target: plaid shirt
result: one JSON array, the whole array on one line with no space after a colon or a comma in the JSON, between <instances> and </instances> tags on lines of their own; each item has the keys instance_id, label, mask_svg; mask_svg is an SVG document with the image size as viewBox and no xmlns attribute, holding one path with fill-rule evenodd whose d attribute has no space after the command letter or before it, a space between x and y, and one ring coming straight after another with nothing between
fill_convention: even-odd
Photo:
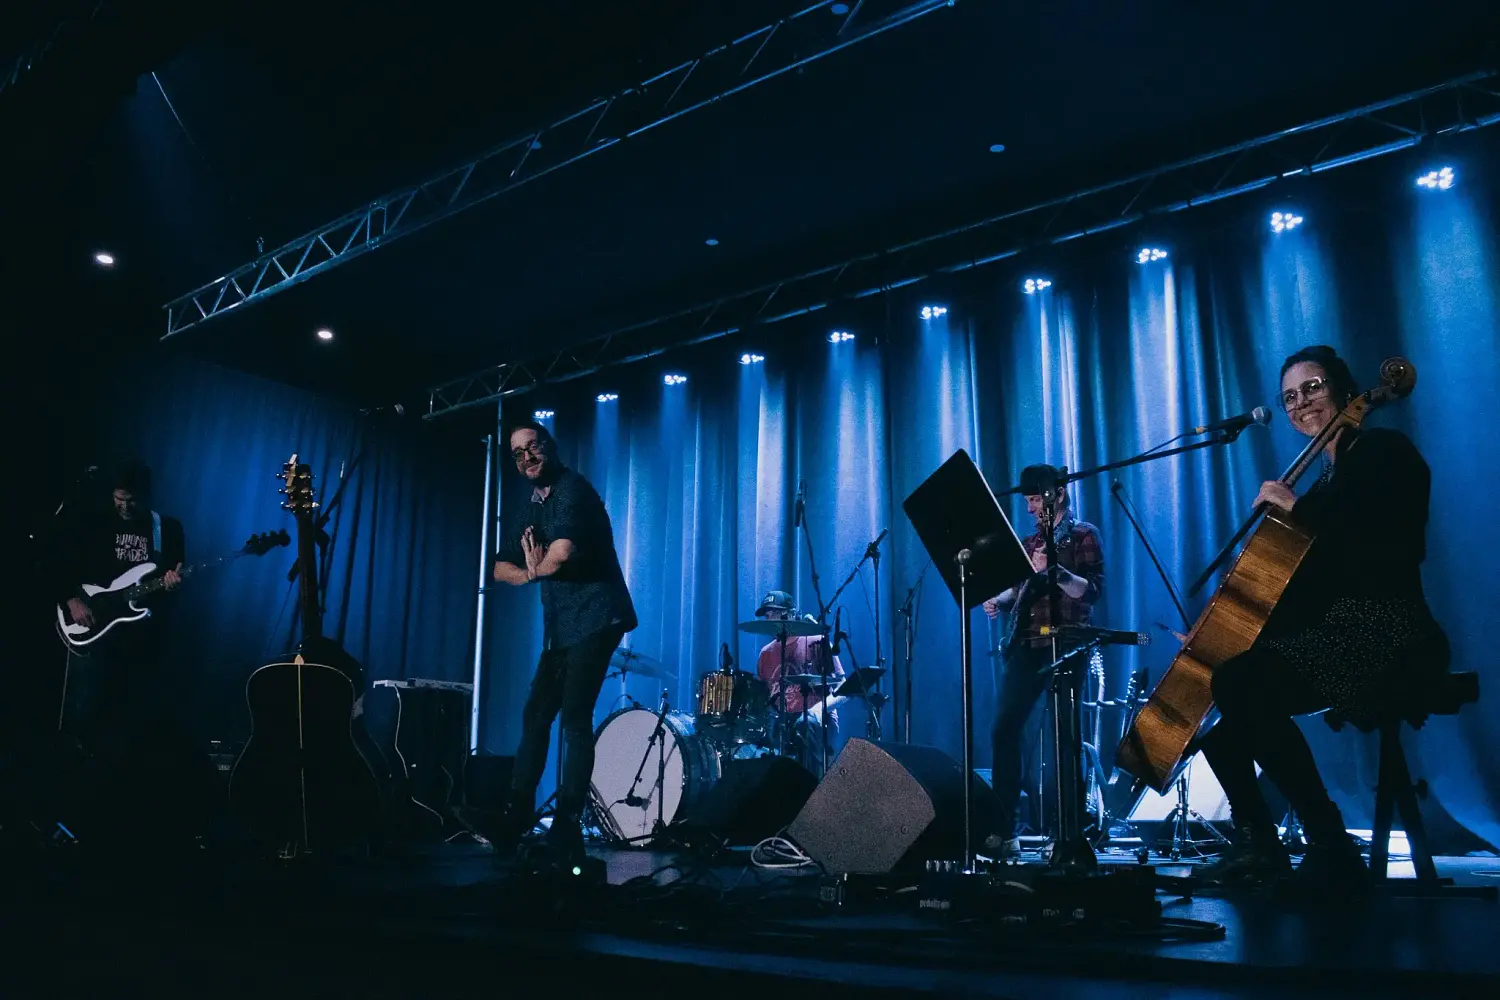
<instances>
[{"instance_id":1,"label":"plaid shirt","mask_svg":"<svg viewBox=\"0 0 1500 1000\"><path fill-rule=\"evenodd\" d=\"M1088 625L1091 620L1093 606L1101 596L1104 574L1102 546L1098 529L1086 522L1067 519L1057 526L1057 561L1063 568L1089 582L1081 598L1074 598L1059 589L1060 625ZM1034 577L1022 584L1019 593L1009 609L1009 620L1013 629L1005 644L1008 649L1014 642L1027 639L1038 640L1041 627L1051 625L1051 603L1046 585ZM1022 543L1029 557L1044 548L1044 541L1039 531L1025 538Z\"/></svg>"}]
</instances>

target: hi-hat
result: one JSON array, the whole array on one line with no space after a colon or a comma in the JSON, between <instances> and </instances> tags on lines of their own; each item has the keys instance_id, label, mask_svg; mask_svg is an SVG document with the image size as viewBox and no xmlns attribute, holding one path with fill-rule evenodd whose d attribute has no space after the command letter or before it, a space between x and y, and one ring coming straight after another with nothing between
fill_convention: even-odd
<instances>
[{"instance_id":1,"label":"hi-hat","mask_svg":"<svg viewBox=\"0 0 1500 1000\"><path fill-rule=\"evenodd\" d=\"M616 674L633 674L651 677L661 680L671 680L668 670L660 661L625 647L619 647L611 655L610 664Z\"/></svg>"},{"instance_id":2,"label":"hi-hat","mask_svg":"<svg viewBox=\"0 0 1500 1000\"><path fill-rule=\"evenodd\" d=\"M776 620L760 619L740 623L737 627L740 632L781 637L819 636L825 634L825 627L815 622L792 620Z\"/></svg>"}]
</instances>

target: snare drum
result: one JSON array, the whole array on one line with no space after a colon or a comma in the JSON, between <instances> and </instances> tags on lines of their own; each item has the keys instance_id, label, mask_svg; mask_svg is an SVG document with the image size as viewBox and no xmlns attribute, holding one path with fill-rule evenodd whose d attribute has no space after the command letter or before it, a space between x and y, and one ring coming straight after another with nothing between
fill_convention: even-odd
<instances>
[{"instance_id":1,"label":"snare drum","mask_svg":"<svg viewBox=\"0 0 1500 1000\"><path fill-rule=\"evenodd\" d=\"M647 709L627 708L611 714L596 732L593 788L619 835L627 841L651 836L659 816L668 826L705 794L720 777L719 757L696 730L692 716L670 711L662 722L664 741L652 741L659 715Z\"/></svg>"}]
</instances>

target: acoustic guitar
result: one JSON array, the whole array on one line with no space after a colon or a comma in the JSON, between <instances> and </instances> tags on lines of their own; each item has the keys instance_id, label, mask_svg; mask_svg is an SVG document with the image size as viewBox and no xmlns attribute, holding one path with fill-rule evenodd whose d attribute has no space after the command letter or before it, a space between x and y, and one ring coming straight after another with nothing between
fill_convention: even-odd
<instances>
[{"instance_id":1,"label":"acoustic guitar","mask_svg":"<svg viewBox=\"0 0 1500 1000\"><path fill-rule=\"evenodd\" d=\"M362 672L354 659L323 635L316 548L315 501L311 470L294 454L282 470L284 508L292 512L296 522L302 643L293 661L268 664L256 670L247 683L246 696L252 720L252 734L230 775L230 799L233 810L252 831L281 846L281 855L287 858L368 844L379 832L381 801L376 777L355 739L359 723L354 714L362 689Z\"/></svg>"},{"instance_id":2,"label":"acoustic guitar","mask_svg":"<svg viewBox=\"0 0 1500 1000\"><path fill-rule=\"evenodd\" d=\"M1189 594L1196 592L1248 533L1254 530L1183 643L1182 647L1133 721L1118 749L1116 766L1164 795L1190 757L1188 751L1212 709L1211 679L1214 668L1251 648L1315 540L1313 535L1289 513L1259 505L1193 586ZM1417 378L1414 366L1404 358L1390 358L1381 365L1381 384L1358 395L1315 436L1279 481L1293 487L1342 429L1357 429L1372 410L1412 393Z\"/></svg>"}]
</instances>

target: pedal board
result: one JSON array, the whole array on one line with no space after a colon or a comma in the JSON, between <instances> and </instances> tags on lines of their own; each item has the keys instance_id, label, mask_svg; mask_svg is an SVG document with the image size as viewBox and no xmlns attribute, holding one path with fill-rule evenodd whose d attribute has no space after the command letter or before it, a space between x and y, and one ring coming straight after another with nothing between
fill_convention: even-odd
<instances>
[{"instance_id":1,"label":"pedal board","mask_svg":"<svg viewBox=\"0 0 1500 1000\"><path fill-rule=\"evenodd\" d=\"M1158 877L1151 866L1125 866L1083 874L1068 873L1041 866L1016 865L999 867L987 872L966 874L956 869L928 871L916 892L919 913L945 919L976 919L1014 927L1049 927L1111 923L1154 923L1161 918L1161 906L1156 897Z\"/></svg>"}]
</instances>

